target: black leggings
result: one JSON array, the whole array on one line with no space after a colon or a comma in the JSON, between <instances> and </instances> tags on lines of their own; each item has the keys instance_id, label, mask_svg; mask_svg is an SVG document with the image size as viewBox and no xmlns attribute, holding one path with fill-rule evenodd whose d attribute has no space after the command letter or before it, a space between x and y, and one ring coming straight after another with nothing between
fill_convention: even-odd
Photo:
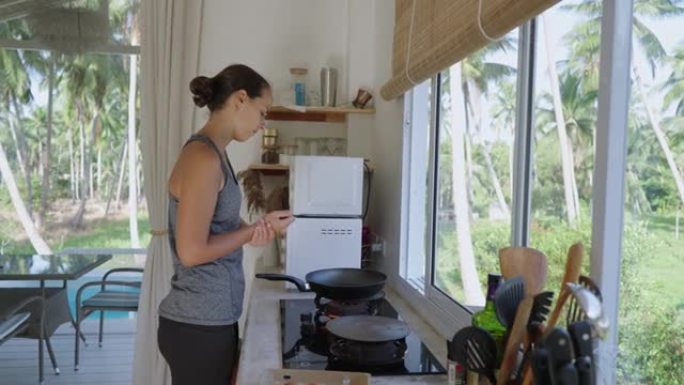
<instances>
[{"instance_id":1,"label":"black leggings","mask_svg":"<svg viewBox=\"0 0 684 385\"><path fill-rule=\"evenodd\" d=\"M237 323L224 326L205 326L182 323L159 317L158 345L161 352L170 367L173 385L228 385L237 363L239 338Z\"/></svg>"}]
</instances>

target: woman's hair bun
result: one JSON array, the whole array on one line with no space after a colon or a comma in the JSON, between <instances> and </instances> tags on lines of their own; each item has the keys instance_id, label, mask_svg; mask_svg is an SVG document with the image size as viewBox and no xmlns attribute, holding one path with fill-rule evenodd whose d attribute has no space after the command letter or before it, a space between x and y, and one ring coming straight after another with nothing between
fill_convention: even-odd
<instances>
[{"instance_id":1,"label":"woman's hair bun","mask_svg":"<svg viewBox=\"0 0 684 385\"><path fill-rule=\"evenodd\" d=\"M209 104L214 96L214 84L213 79L209 78L205 76L198 76L193 79L190 83L190 90L193 95L193 100L195 104L199 107L203 107Z\"/></svg>"}]
</instances>

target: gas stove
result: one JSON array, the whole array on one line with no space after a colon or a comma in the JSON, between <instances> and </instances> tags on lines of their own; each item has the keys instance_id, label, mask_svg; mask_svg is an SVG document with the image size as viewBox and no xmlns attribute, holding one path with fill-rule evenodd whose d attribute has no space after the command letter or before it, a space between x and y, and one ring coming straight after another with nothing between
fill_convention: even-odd
<instances>
[{"instance_id":1,"label":"gas stove","mask_svg":"<svg viewBox=\"0 0 684 385\"><path fill-rule=\"evenodd\" d=\"M351 371L367 372L373 375L393 375L442 374L447 372L414 332L410 333L401 343L401 349L405 350L405 358L399 362L394 361L388 364L367 366L350 364L339 360L329 354L328 349L328 333L320 320L325 321L326 317L334 317L367 312L367 314L389 317L401 320L397 312L382 295L365 304L344 304L344 311L340 311L339 304L320 307L321 302L325 305L325 301L314 301L310 299L288 299L280 301L282 342L283 350L283 368L296 369Z\"/></svg>"}]
</instances>

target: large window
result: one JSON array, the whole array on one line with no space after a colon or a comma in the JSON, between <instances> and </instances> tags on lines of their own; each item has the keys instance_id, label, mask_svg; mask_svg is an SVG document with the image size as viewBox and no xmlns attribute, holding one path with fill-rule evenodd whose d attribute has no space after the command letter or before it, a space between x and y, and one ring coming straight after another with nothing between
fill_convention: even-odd
<instances>
[{"instance_id":1,"label":"large window","mask_svg":"<svg viewBox=\"0 0 684 385\"><path fill-rule=\"evenodd\" d=\"M440 74L434 79L415 88L405 100L406 118L404 188L408 193L404 196L405 250L401 274L418 291L445 304L456 301L467 307L483 307L487 273L498 270L497 250L509 243L511 228L511 201L515 106L516 53L517 35L516 31Z\"/></svg>"},{"instance_id":2,"label":"large window","mask_svg":"<svg viewBox=\"0 0 684 385\"><path fill-rule=\"evenodd\" d=\"M138 53L139 47L139 0L114 0L108 1L81 0L49 2L16 2L4 6L0 21L0 123L0 161L3 167L0 182L0 253L15 254L43 253L45 244L53 254L68 250L90 253L93 248L116 255L103 269L122 266L144 266L145 254L139 248L147 244L149 227L142 186L142 165L139 150L139 78ZM131 157L131 142L134 150Z\"/></svg>"},{"instance_id":3,"label":"large window","mask_svg":"<svg viewBox=\"0 0 684 385\"><path fill-rule=\"evenodd\" d=\"M580 11L592 2L571 2L551 9L537 19L535 82L534 109L534 134L532 184L532 208L530 228L530 245L542 251L547 255L550 266L547 289L556 291L562 279L568 248L573 242L582 241L588 254L590 248L593 163L598 104L599 42L600 8L587 12ZM589 258L585 257L583 274L589 275Z\"/></svg>"},{"instance_id":4,"label":"large window","mask_svg":"<svg viewBox=\"0 0 684 385\"><path fill-rule=\"evenodd\" d=\"M516 48L517 30L504 38L439 74L439 109L434 147L437 154L434 211L434 256L433 285L465 306L484 306L488 272L498 271L498 249L510 244L513 143L514 94L517 53Z\"/></svg>"},{"instance_id":5,"label":"large window","mask_svg":"<svg viewBox=\"0 0 684 385\"><path fill-rule=\"evenodd\" d=\"M430 84L417 87L407 97L405 158L420 159L422 163L404 169L411 184L411 199L405 200L408 223L403 237L408 251L400 274L438 307L451 311L460 320L482 305L486 273L499 271L497 249L513 244L511 234L519 234L517 227L525 228L523 242L546 253L550 265L546 289L558 292L569 245L581 240L585 247L584 275L590 275L592 223L594 182L594 167L599 105L600 33L603 10L600 0L567 0L536 18L534 36L518 45L516 32L435 76ZM616 383L621 384L684 384L684 285L680 284L684 269L684 218L684 112L684 42L679 31L684 19L684 5L681 1L634 0L633 49L628 129L627 166L625 172L625 208L620 286ZM517 69L519 52L534 45L534 65ZM527 104L533 112L527 127L514 124ZM522 210L513 202L522 202L529 206L529 219L512 218L512 213ZM514 183L526 183L531 193L521 198L513 195ZM534 91L527 101L522 98L526 76L534 79ZM514 168L514 158L531 158L530 170ZM523 133L531 136L530 146L515 140Z\"/></svg>"},{"instance_id":6,"label":"large window","mask_svg":"<svg viewBox=\"0 0 684 385\"><path fill-rule=\"evenodd\" d=\"M635 1L633 20L633 60L631 64L631 88L625 192L623 247L621 274L618 376L624 384L684 384L684 285L681 280L684 273L684 234L681 234L679 219L684 209L684 64L684 43L680 29L684 23L684 3L677 1Z\"/></svg>"}]
</instances>

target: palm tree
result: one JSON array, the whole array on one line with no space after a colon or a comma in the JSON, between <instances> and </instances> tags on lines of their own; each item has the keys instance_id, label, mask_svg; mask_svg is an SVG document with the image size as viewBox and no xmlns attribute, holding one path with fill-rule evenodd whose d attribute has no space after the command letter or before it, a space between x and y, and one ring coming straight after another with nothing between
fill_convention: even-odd
<instances>
[{"instance_id":1,"label":"palm tree","mask_svg":"<svg viewBox=\"0 0 684 385\"><path fill-rule=\"evenodd\" d=\"M672 71L667 80L664 87L667 91L664 98L664 107L669 108L675 105L675 114L684 117L684 44L682 44L676 47L672 56L668 58L668 60L672 67Z\"/></svg>"},{"instance_id":2,"label":"palm tree","mask_svg":"<svg viewBox=\"0 0 684 385\"><path fill-rule=\"evenodd\" d=\"M502 136L501 131L506 132L508 138L513 138L515 129L514 125L517 111L515 92L515 84L512 82L501 82L498 91L494 96L494 104L495 104L493 116L498 138ZM513 141L506 144L508 148L509 176L509 181L512 181L513 173L514 154ZM509 196L513 197L513 183L509 183L510 187Z\"/></svg>"},{"instance_id":3,"label":"palm tree","mask_svg":"<svg viewBox=\"0 0 684 385\"><path fill-rule=\"evenodd\" d=\"M461 276L465 295L465 303L469 305L481 305L485 302L476 267L470 227L469 215L470 209L465 189L460 186L454 186L452 190L455 215L458 250ZM462 82L461 71L462 65L452 65L449 71L449 100L450 112L447 120L452 146L452 181L455 183L466 180L465 153L465 122L466 112L463 98L461 86Z\"/></svg>"},{"instance_id":4,"label":"palm tree","mask_svg":"<svg viewBox=\"0 0 684 385\"><path fill-rule=\"evenodd\" d=\"M568 71L560 76L560 89L561 109L567 134L571 141L575 144L573 156L575 160L573 168L581 171L581 177L577 179L578 183L578 191L584 192L584 198L591 199L591 181L593 166L593 152L591 151L594 139L596 116L596 104L598 93L596 89L588 89L583 83L583 79L576 75L574 71ZM555 108L552 94L544 94L541 99L541 103L538 109L538 125L542 127L556 127L556 108Z\"/></svg>"},{"instance_id":5,"label":"palm tree","mask_svg":"<svg viewBox=\"0 0 684 385\"><path fill-rule=\"evenodd\" d=\"M45 140L40 162L42 178L41 182L39 215L37 219L39 227L44 224L46 213L48 206L50 192L50 169L52 149L53 125L54 93L56 78L55 74L57 62L56 53L52 52L44 57L42 55L33 62L32 66L47 80L48 100L47 112L45 128Z\"/></svg>"},{"instance_id":6,"label":"palm tree","mask_svg":"<svg viewBox=\"0 0 684 385\"><path fill-rule=\"evenodd\" d=\"M684 7L680 6L684 1L680 0L635 0L633 21L634 37L636 42L635 47L639 47L645 54L650 66L651 74L655 72L656 66L666 58L666 52L656 34L642 21L643 17L665 18L684 14ZM583 58L592 66L587 66L585 72L589 74L597 74L598 72L600 18L602 13L602 4L595 0L583 0L579 3L565 5L564 9L576 12L586 17L585 21L581 23L568 35L568 39L573 42L573 54L578 58ZM658 141L678 190L681 199L684 204L684 179L676 163L665 133L660 126L660 122L655 111L651 108L648 98L648 94L641 80L638 64L632 59L632 79L636 87L650 125ZM588 77L598 79L597 75L593 75Z\"/></svg>"},{"instance_id":7,"label":"palm tree","mask_svg":"<svg viewBox=\"0 0 684 385\"><path fill-rule=\"evenodd\" d=\"M466 131L469 139L472 135L471 124L478 135L483 136L481 100L482 96L488 94L489 85L493 83L502 83L504 79L516 73L514 68L504 64L486 61L487 56L499 51L513 50L515 45L512 38L505 38L490 45L465 59L461 62L462 70L462 89L464 96L465 107L470 119L466 119ZM491 156L490 145L483 141L482 150L488 175L497 198L498 205L506 217L510 217L510 210L504 196L500 181L493 164ZM467 179L472 180L472 175Z\"/></svg>"},{"instance_id":8,"label":"palm tree","mask_svg":"<svg viewBox=\"0 0 684 385\"><path fill-rule=\"evenodd\" d=\"M0 141L0 172L3 181L8 190L11 200L20 221L28 237L36 252L40 254L51 254L51 249L43 239L35 226L27 209L21 197L18 189L11 169L2 144Z\"/></svg>"},{"instance_id":9,"label":"palm tree","mask_svg":"<svg viewBox=\"0 0 684 385\"><path fill-rule=\"evenodd\" d=\"M81 172L80 205L71 222L74 228L81 228L87 200L89 196L88 189L91 175L92 147L95 142L100 120L100 116L107 90L111 64L109 56L101 55L78 55L72 60L66 64L64 71L67 99L75 107L79 124L81 154ZM88 122L90 126L90 139L86 134L84 126Z\"/></svg>"},{"instance_id":10,"label":"palm tree","mask_svg":"<svg viewBox=\"0 0 684 385\"><path fill-rule=\"evenodd\" d=\"M547 65L554 108L556 125L559 141L566 208L566 214L569 226L575 227L580 217L579 204L574 167L572 144L568 139L567 132L560 93L559 77L558 77L554 55L554 47L551 46L549 28L550 26L545 15L541 15L545 30L544 37L546 56L547 54Z\"/></svg>"},{"instance_id":11,"label":"palm tree","mask_svg":"<svg viewBox=\"0 0 684 385\"><path fill-rule=\"evenodd\" d=\"M137 90L138 90L137 83L138 57L134 53L128 56L129 61L128 66L129 75L128 88L128 137L128 141L127 146L128 150L129 190L129 199L128 203L129 215L129 224L130 236L132 247L136 248L140 247L140 241L138 231L137 215L138 201L138 191L139 181L137 177L138 163L137 138L136 132ZM127 4L113 10L113 15L116 25L121 27L121 33L125 42L135 46L139 44L140 36L137 17L139 4L133 5Z\"/></svg>"},{"instance_id":12,"label":"palm tree","mask_svg":"<svg viewBox=\"0 0 684 385\"><path fill-rule=\"evenodd\" d=\"M31 168L29 162L29 158L24 130L22 126L23 115L21 105L30 102L32 98L30 79L26 70L24 62L18 50L5 49L0 51L0 75L4 79L0 87L0 99L5 107L9 117L13 114L13 118L8 119L9 123L8 125L15 144L16 155L20 170L25 180L27 194L28 210L30 215L32 206L33 196L31 177Z\"/></svg>"}]
</instances>

